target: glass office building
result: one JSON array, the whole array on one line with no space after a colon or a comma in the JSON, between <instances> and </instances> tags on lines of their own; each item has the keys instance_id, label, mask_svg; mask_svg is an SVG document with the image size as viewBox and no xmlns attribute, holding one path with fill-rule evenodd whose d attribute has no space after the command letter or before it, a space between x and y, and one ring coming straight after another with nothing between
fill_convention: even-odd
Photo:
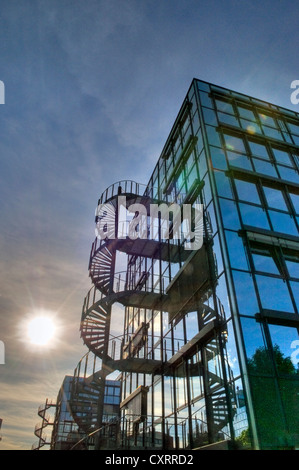
<instances>
[{"instance_id":1,"label":"glass office building","mask_svg":"<svg viewBox=\"0 0 299 470\"><path fill-rule=\"evenodd\" d=\"M106 188L100 199L96 225L102 224L105 236L97 237L92 246L89 269L93 285L84 302L81 325L82 338L92 353L103 361L99 378L104 385L110 373L118 370L121 384L121 413L115 448L170 449L196 449L210 446L217 448L291 449L299 446L298 398L299 388L298 354L299 296L299 114L289 110L194 78L148 184L144 186L131 181L123 181ZM169 237L163 236L161 217L150 218L150 207L153 203L191 207L191 227L196 228L196 207L204 207L200 223L204 241L199 249L187 250L185 237L175 237L175 215L169 210ZM131 238L123 229L133 220L137 235L141 235L141 224L151 236ZM144 204L144 218L132 210L132 204ZM109 218L117 221L117 232L109 234ZM116 304L123 306L123 314L115 313Z\"/></svg>"}]
</instances>

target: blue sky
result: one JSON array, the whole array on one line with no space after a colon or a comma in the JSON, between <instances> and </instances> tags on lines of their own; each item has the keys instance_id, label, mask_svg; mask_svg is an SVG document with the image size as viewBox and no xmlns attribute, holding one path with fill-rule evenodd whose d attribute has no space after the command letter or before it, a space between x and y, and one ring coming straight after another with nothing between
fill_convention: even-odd
<instances>
[{"instance_id":1,"label":"blue sky","mask_svg":"<svg viewBox=\"0 0 299 470\"><path fill-rule=\"evenodd\" d=\"M65 374L71 373L86 350L79 336L79 325L82 303L90 284L87 273L89 250L94 237L94 213L99 195L111 183L126 178L146 183L156 162L193 77L204 80L278 104L298 112L299 105L292 105L290 83L299 78L298 59L298 7L293 1L177 0L0 0L0 79L5 83L5 105L0 105L0 199L1 209L0 338L6 346L6 365L0 365L0 416L3 420L3 439L0 449L28 449L34 441L33 428L38 419L36 409L47 397L55 399ZM60 323L59 343L45 351L38 351L24 342L24 328L32 313L43 308L55 313Z\"/></svg>"}]
</instances>

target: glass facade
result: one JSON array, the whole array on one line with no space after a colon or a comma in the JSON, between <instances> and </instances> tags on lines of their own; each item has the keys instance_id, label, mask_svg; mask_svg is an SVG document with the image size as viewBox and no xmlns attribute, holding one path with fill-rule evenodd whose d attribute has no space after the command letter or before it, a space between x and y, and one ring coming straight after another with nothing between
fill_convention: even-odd
<instances>
[{"instance_id":1,"label":"glass facade","mask_svg":"<svg viewBox=\"0 0 299 470\"><path fill-rule=\"evenodd\" d=\"M89 431L96 425L105 428L105 435L97 441L96 448L111 448L113 440L114 449L196 449L208 446L235 449L293 449L299 446L298 400L299 386L298 352L299 298L299 114L274 105L194 78L147 186L131 181L121 181L108 187L100 197L96 217L97 237L91 248L89 272L93 284L84 301L80 328L82 340L101 365L98 372L93 361L93 371L76 394L94 393L89 387L96 385L94 421L90 420L88 406L80 407L80 414ZM175 207L190 209L190 219L177 222ZM188 234L198 239L198 229L202 234L202 244L195 249L188 246ZM168 237L164 235L161 204L168 209ZM107 406L116 406L120 400L120 414L108 419ZM116 370L119 389L112 385L107 377ZM152 218L151 204L158 204L160 208ZM133 237L125 230L133 223ZM198 206L203 209L198 227ZM109 433L113 426L110 442Z\"/></svg>"},{"instance_id":2,"label":"glass facade","mask_svg":"<svg viewBox=\"0 0 299 470\"><path fill-rule=\"evenodd\" d=\"M114 439L119 424L120 386L120 382L113 380L107 380L105 385L104 392L102 423L102 428L100 432L95 435L92 431L96 431L98 418L97 413L97 407L99 399L99 388L94 385L87 388L86 377L66 376L64 380L58 395L55 406L55 413L52 424L53 428L51 436L51 442L49 442L51 450L94 450L96 443L96 438L99 434L102 446L109 448L107 441ZM80 385L80 393L74 394L74 386L78 387L78 382L75 384L77 377ZM44 413L43 417L45 424L48 426L47 417ZM88 426L86 418L88 415Z\"/></svg>"},{"instance_id":3,"label":"glass facade","mask_svg":"<svg viewBox=\"0 0 299 470\"><path fill-rule=\"evenodd\" d=\"M82 430L81 431L73 418L70 407L71 394L73 378L72 376L66 376L57 397L55 417L53 427L51 443L51 450L69 450L80 440L84 438L84 434ZM83 442L79 449L87 450L86 442Z\"/></svg>"},{"instance_id":4,"label":"glass facade","mask_svg":"<svg viewBox=\"0 0 299 470\"><path fill-rule=\"evenodd\" d=\"M161 438L161 448L195 448L222 440L232 441L236 447L271 448L293 448L298 446L298 410L299 374L296 362L292 360L292 343L298 339L299 313L299 207L299 120L297 114L274 105L194 79L148 185L148 191L161 201L182 203L190 200L204 204L206 239L204 245L211 254L210 268L214 277L200 293L190 309L181 314L178 300L178 312L173 312L170 319L169 312L161 310L127 307L125 318L125 342L143 322L149 324L147 341L137 356L171 362L171 367L154 375L130 373L122 374L122 400L126 399L137 387L146 386L147 413L145 419L140 422L131 437L136 442L147 442L149 446L156 446L155 434ZM163 277L164 288L170 292L178 277L188 278L188 260L180 259L176 262L140 257L133 262ZM199 334L214 319L219 320L207 336ZM128 416L131 410L125 410L122 416ZM201 270L200 262L192 267ZM187 293L195 296L196 291Z\"/></svg>"}]
</instances>

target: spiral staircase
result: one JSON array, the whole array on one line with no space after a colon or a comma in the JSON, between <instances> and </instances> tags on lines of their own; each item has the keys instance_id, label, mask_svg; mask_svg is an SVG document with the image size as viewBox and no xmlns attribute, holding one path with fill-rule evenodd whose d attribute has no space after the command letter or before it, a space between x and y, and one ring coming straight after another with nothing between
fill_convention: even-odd
<instances>
[{"instance_id":1,"label":"spiral staircase","mask_svg":"<svg viewBox=\"0 0 299 470\"><path fill-rule=\"evenodd\" d=\"M70 407L72 415L79 429L87 435L97 429L99 423L97 419L99 402L101 391L101 387L105 386L105 378L102 373L101 369L97 370L96 363L92 356L92 353L88 352L79 362L75 370L71 386L71 392ZM92 371L88 370L88 362L92 362Z\"/></svg>"},{"instance_id":2,"label":"spiral staircase","mask_svg":"<svg viewBox=\"0 0 299 470\"><path fill-rule=\"evenodd\" d=\"M84 300L80 328L81 336L90 353L101 360L101 368L88 376L80 374L80 367L75 369L71 404L72 414L79 427L87 434L92 432L102 424L99 418L99 403L103 397L106 376L114 371L152 374L171 373L186 353L190 354L193 348L209 343L206 354L212 358L215 353L214 337L217 330L225 343L225 310L217 298L212 307L208 302L213 295L213 284L216 278L217 268L212 250L212 232L207 215L204 217L205 232L203 246L197 255L181 248L179 244L167 241L136 239L132 239L116 232L115 236L107 229L107 237L100 239L96 238L91 249L89 264L89 274L93 285ZM176 323L185 314L195 309L201 312L201 328L198 334L188 343L178 350L167 360L159 360L147 358L140 358L134 353L124 354L124 343L122 337L116 338L112 336L110 330L112 314L112 307L116 302L124 306L143 308L168 312L170 321ZM125 253L131 260L138 256L151 259L157 259L176 263L182 261L197 272L191 276L197 287L191 285L189 292L190 276L186 278L186 270L181 271L170 285L163 282L163 278L154 279L152 273L140 272L138 279L135 272L131 273L129 268L122 272L115 272L117 252ZM99 200L99 204L104 206L106 220L112 220L119 212L118 197L123 195L127 210L132 204L143 204L149 214L150 204L154 202L147 191L141 191L137 183L125 181L111 186L103 194ZM224 379L215 372L208 371L208 387L211 392L211 409L213 409L214 433L218 432L227 422L229 418L227 399L228 394L233 398L234 390L226 387ZM96 224L102 215L97 213ZM227 362L225 367L231 372Z\"/></svg>"},{"instance_id":3,"label":"spiral staircase","mask_svg":"<svg viewBox=\"0 0 299 470\"><path fill-rule=\"evenodd\" d=\"M47 399L45 404L40 406L38 410L38 415L41 419L40 423L36 424L34 432L35 436L38 437L38 442L32 446L32 450L40 450L42 447L50 445L52 443L48 439L47 435L43 431L50 426L52 427L54 424L54 420L52 416L48 413L47 413L50 408L56 408L56 402Z\"/></svg>"}]
</instances>

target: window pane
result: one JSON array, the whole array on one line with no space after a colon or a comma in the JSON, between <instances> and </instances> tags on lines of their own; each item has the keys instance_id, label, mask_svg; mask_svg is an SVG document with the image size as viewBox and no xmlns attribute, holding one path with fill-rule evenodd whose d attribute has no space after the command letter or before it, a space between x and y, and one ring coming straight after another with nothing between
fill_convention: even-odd
<instances>
[{"instance_id":1,"label":"window pane","mask_svg":"<svg viewBox=\"0 0 299 470\"><path fill-rule=\"evenodd\" d=\"M292 134L296 134L299 135L299 125L298 125L291 123L288 122L288 126L290 131Z\"/></svg>"},{"instance_id":2,"label":"window pane","mask_svg":"<svg viewBox=\"0 0 299 470\"><path fill-rule=\"evenodd\" d=\"M236 230L240 229L240 223L236 203L232 201L220 198L219 197L222 215L224 226L224 227L232 230Z\"/></svg>"},{"instance_id":3,"label":"window pane","mask_svg":"<svg viewBox=\"0 0 299 470\"><path fill-rule=\"evenodd\" d=\"M216 106L218 110L227 113L234 114L234 112L232 104L225 101L220 100L216 99L215 102L216 102Z\"/></svg>"},{"instance_id":4,"label":"window pane","mask_svg":"<svg viewBox=\"0 0 299 470\"><path fill-rule=\"evenodd\" d=\"M290 283L294 298L297 308L298 313L299 311L299 282L291 281Z\"/></svg>"},{"instance_id":5,"label":"window pane","mask_svg":"<svg viewBox=\"0 0 299 470\"><path fill-rule=\"evenodd\" d=\"M299 195L297 195L290 193L290 197L291 199L296 213L299 214Z\"/></svg>"},{"instance_id":6,"label":"window pane","mask_svg":"<svg viewBox=\"0 0 299 470\"><path fill-rule=\"evenodd\" d=\"M219 148L213 147L211 145L210 149L211 157L214 169L215 168L226 170L227 168L227 164L225 155L224 151Z\"/></svg>"},{"instance_id":7,"label":"window pane","mask_svg":"<svg viewBox=\"0 0 299 470\"><path fill-rule=\"evenodd\" d=\"M282 135L280 131L276 129L266 126L262 126L263 128L263 130L266 136L273 138L273 139L282 140Z\"/></svg>"},{"instance_id":8,"label":"window pane","mask_svg":"<svg viewBox=\"0 0 299 470\"><path fill-rule=\"evenodd\" d=\"M230 165L240 168L250 170L252 170L252 165L250 160L246 155L235 153L236 152L227 151L227 155L229 160Z\"/></svg>"},{"instance_id":9,"label":"window pane","mask_svg":"<svg viewBox=\"0 0 299 470\"><path fill-rule=\"evenodd\" d=\"M298 278L299 280L299 258L297 262L286 259L287 260L285 260L290 277Z\"/></svg>"},{"instance_id":10,"label":"window pane","mask_svg":"<svg viewBox=\"0 0 299 470\"><path fill-rule=\"evenodd\" d=\"M254 164L256 172L270 176L277 177L277 173L275 167L270 163L265 161L259 160L254 158Z\"/></svg>"},{"instance_id":11,"label":"window pane","mask_svg":"<svg viewBox=\"0 0 299 470\"><path fill-rule=\"evenodd\" d=\"M295 144L295 145L299 146L299 136L297 136L293 135L292 138Z\"/></svg>"},{"instance_id":12,"label":"window pane","mask_svg":"<svg viewBox=\"0 0 299 470\"><path fill-rule=\"evenodd\" d=\"M252 110L249 109L242 106L238 106L238 110L241 117L246 119L254 121L255 120L255 116Z\"/></svg>"},{"instance_id":13,"label":"window pane","mask_svg":"<svg viewBox=\"0 0 299 470\"><path fill-rule=\"evenodd\" d=\"M188 159L186 163L185 170L186 170L186 174L187 172L188 174L191 169L195 161L194 154L195 153L191 153L191 154Z\"/></svg>"},{"instance_id":14,"label":"window pane","mask_svg":"<svg viewBox=\"0 0 299 470\"><path fill-rule=\"evenodd\" d=\"M208 125L207 124L206 128L209 144L214 145L219 147L223 147L222 146L218 132L217 133L216 128Z\"/></svg>"},{"instance_id":15,"label":"window pane","mask_svg":"<svg viewBox=\"0 0 299 470\"><path fill-rule=\"evenodd\" d=\"M211 98L210 98L208 93L202 92L200 90L200 99L202 106L206 106L213 109L213 104Z\"/></svg>"},{"instance_id":16,"label":"window pane","mask_svg":"<svg viewBox=\"0 0 299 470\"><path fill-rule=\"evenodd\" d=\"M225 134L224 133L225 144L227 149L229 150L243 152L245 153L245 149L243 141L243 139L238 137Z\"/></svg>"},{"instance_id":17,"label":"window pane","mask_svg":"<svg viewBox=\"0 0 299 470\"><path fill-rule=\"evenodd\" d=\"M270 207L283 210L288 211L288 209L286 203L284 199L283 193L279 190L268 187L263 187L267 202L269 207Z\"/></svg>"},{"instance_id":18,"label":"window pane","mask_svg":"<svg viewBox=\"0 0 299 470\"><path fill-rule=\"evenodd\" d=\"M197 167L195 163L192 169L191 169L186 181L188 190L189 190L194 183L197 178Z\"/></svg>"},{"instance_id":19,"label":"window pane","mask_svg":"<svg viewBox=\"0 0 299 470\"><path fill-rule=\"evenodd\" d=\"M270 116L264 113L259 113L259 116L261 123L275 128L276 126L276 124L273 118Z\"/></svg>"},{"instance_id":20,"label":"window pane","mask_svg":"<svg viewBox=\"0 0 299 470\"><path fill-rule=\"evenodd\" d=\"M298 184L299 178L298 174L294 169L278 165L278 169L281 178L287 181L293 182L297 184Z\"/></svg>"},{"instance_id":21,"label":"window pane","mask_svg":"<svg viewBox=\"0 0 299 470\"><path fill-rule=\"evenodd\" d=\"M260 200L258 192L255 184L245 181L235 179L235 182L239 199L249 202L260 204Z\"/></svg>"},{"instance_id":22,"label":"window pane","mask_svg":"<svg viewBox=\"0 0 299 470\"><path fill-rule=\"evenodd\" d=\"M267 149L264 145L253 141L249 141L250 148L253 155L261 157L267 159L269 159L269 155Z\"/></svg>"},{"instance_id":23,"label":"window pane","mask_svg":"<svg viewBox=\"0 0 299 470\"><path fill-rule=\"evenodd\" d=\"M269 211L269 213L273 227L273 230L277 232L284 233L296 236L298 235L298 231L295 224L294 219L292 219L290 215L273 211Z\"/></svg>"},{"instance_id":24,"label":"window pane","mask_svg":"<svg viewBox=\"0 0 299 470\"><path fill-rule=\"evenodd\" d=\"M218 115L219 121L224 123L227 124L240 127L239 126L238 120L233 116L232 115L219 112Z\"/></svg>"},{"instance_id":25,"label":"window pane","mask_svg":"<svg viewBox=\"0 0 299 470\"><path fill-rule=\"evenodd\" d=\"M288 152L278 149L273 147L272 150L274 154L274 156L277 162L289 165L291 164L290 157L288 153Z\"/></svg>"},{"instance_id":26,"label":"window pane","mask_svg":"<svg viewBox=\"0 0 299 470\"><path fill-rule=\"evenodd\" d=\"M220 171L215 171L215 176L217 188L218 195L226 197L233 199L232 189L231 186L230 179L226 176L224 172Z\"/></svg>"},{"instance_id":27,"label":"window pane","mask_svg":"<svg viewBox=\"0 0 299 470\"><path fill-rule=\"evenodd\" d=\"M245 254L245 250L242 239L238 235L238 233L234 232L226 231L226 238L229 255L232 268L248 270L248 266L247 259Z\"/></svg>"},{"instance_id":28,"label":"window pane","mask_svg":"<svg viewBox=\"0 0 299 470\"><path fill-rule=\"evenodd\" d=\"M254 263L254 264L256 271L262 271L267 273L276 274L280 274L279 270L274 260L270 254L269 255L263 254L253 253L252 256Z\"/></svg>"},{"instance_id":29,"label":"window pane","mask_svg":"<svg viewBox=\"0 0 299 470\"><path fill-rule=\"evenodd\" d=\"M247 129L246 130L249 134L254 135L258 133L261 133L261 130L258 124L257 123L242 119L241 120L241 125L243 129Z\"/></svg>"},{"instance_id":30,"label":"window pane","mask_svg":"<svg viewBox=\"0 0 299 470\"><path fill-rule=\"evenodd\" d=\"M203 111L204 119L207 124L212 124L210 125L216 126L217 125L217 121L216 114L213 110L206 108L203 107L202 109Z\"/></svg>"},{"instance_id":31,"label":"window pane","mask_svg":"<svg viewBox=\"0 0 299 470\"><path fill-rule=\"evenodd\" d=\"M281 279L274 278L260 275L257 275L256 278L259 290L260 297L263 309L282 311L289 312L294 312L294 310L289 293L288 288L286 283Z\"/></svg>"},{"instance_id":32,"label":"window pane","mask_svg":"<svg viewBox=\"0 0 299 470\"><path fill-rule=\"evenodd\" d=\"M270 229L266 213L263 209L258 207L242 203L239 204L239 205L241 212L242 219L244 224L265 229Z\"/></svg>"},{"instance_id":33,"label":"window pane","mask_svg":"<svg viewBox=\"0 0 299 470\"><path fill-rule=\"evenodd\" d=\"M246 355L248 360L249 371L253 373L267 373L271 372L271 363L267 348L264 340L264 336L261 324L257 323L255 320L247 318L242 318L241 321L246 351Z\"/></svg>"},{"instance_id":34,"label":"window pane","mask_svg":"<svg viewBox=\"0 0 299 470\"><path fill-rule=\"evenodd\" d=\"M293 350L291 347L292 341L297 341L299 337L297 329L290 327L274 325L269 325L269 329L272 343L274 351L274 357L278 371L279 373L292 375L296 373L297 368L297 364L292 364L292 354Z\"/></svg>"},{"instance_id":35,"label":"window pane","mask_svg":"<svg viewBox=\"0 0 299 470\"><path fill-rule=\"evenodd\" d=\"M259 312L259 309L257 301L254 287L252 277L249 273L238 271L233 270L233 277L238 307L240 315L248 315L253 316Z\"/></svg>"}]
</instances>

